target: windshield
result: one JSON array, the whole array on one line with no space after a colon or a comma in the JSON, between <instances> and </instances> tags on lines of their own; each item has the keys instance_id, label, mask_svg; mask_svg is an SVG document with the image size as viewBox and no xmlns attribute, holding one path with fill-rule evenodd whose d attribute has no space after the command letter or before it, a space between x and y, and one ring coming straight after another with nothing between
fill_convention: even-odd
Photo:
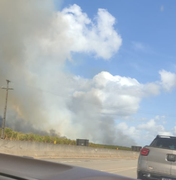
<instances>
[{"instance_id":1,"label":"windshield","mask_svg":"<svg viewBox=\"0 0 176 180\"><path fill-rule=\"evenodd\" d=\"M167 138L158 138L156 139L152 142L150 146L153 147L161 148L175 150L176 148L176 139L174 138L171 139Z\"/></svg>"}]
</instances>

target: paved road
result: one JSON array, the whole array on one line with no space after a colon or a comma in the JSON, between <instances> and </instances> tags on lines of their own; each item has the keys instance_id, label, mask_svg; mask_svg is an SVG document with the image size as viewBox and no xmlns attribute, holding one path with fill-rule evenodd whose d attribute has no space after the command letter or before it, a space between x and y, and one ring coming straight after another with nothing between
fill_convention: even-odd
<instances>
[{"instance_id":1,"label":"paved road","mask_svg":"<svg viewBox=\"0 0 176 180\"><path fill-rule=\"evenodd\" d=\"M127 159L44 159L50 161L58 162L66 164L78 166L88 168L102 171L110 173L116 174L133 178L137 178L136 177L137 159L133 160Z\"/></svg>"}]
</instances>

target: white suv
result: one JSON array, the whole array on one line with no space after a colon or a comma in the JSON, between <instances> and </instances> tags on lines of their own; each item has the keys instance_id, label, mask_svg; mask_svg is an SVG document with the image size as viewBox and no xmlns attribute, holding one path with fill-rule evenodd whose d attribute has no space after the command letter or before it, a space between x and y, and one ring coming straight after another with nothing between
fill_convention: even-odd
<instances>
[{"instance_id":1,"label":"white suv","mask_svg":"<svg viewBox=\"0 0 176 180\"><path fill-rule=\"evenodd\" d=\"M143 179L141 180L150 179L169 180L176 180L176 137L171 136L167 136L157 135L156 137L150 145L145 147L141 149L138 161L137 176L138 179Z\"/></svg>"}]
</instances>

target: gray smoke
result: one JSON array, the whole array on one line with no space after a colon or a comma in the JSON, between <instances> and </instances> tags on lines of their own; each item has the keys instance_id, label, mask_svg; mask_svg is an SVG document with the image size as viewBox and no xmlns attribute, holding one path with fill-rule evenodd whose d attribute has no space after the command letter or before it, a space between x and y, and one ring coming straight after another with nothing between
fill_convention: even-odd
<instances>
[{"instance_id":1,"label":"gray smoke","mask_svg":"<svg viewBox=\"0 0 176 180\"><path fill-rule=\"evenodd\" d=\"M79 91L80 85L74 80L73 75L68 73L64 68L64 61L69 58L70 50L69 48L72 44L72 39L67 37L65 33L67 28L67 24L59 13L55 14L53 2L50 0L1 0L0 4L0 85L6 86L6 79L11 80L10 86L14 88L9 94L6 125L14 130L29 133L35 133L43 135L48 134L54 136L61 136L65 135L71 139L82 138L87 138L94 142L107 144L122 145L130 145L135 143L132 139L116 129L115 118L107 115L102 115L103 104L99 99L97 94L86 93L75 96L75 92ZM5 98L5 91L0 89L0 114L3 114ZM50 49L49 45L54 39L56 35L59 40L58 46ZM58 29L53 36L51 29L56 23ZM82 83L89 88L89 83ZM57 15L57 22L54 21ZM45 44L47 48L42 48ZM50 39L46 39L49 35ZM3 120L0 117L0 122Z\"/></svg>"},{"instance_id":2,"label":"gray smoke","mask_svg":"<svg viewBox=\"0 0 176 180\"><path fill-rule=\"evenodd\" d=\"M11 121L7 121L6 126L7 127L15 131L26 133L33 133L38 135L47 136L57 137L62 138L66 138L62 136L61 137L60 133L53 129L50 129L49 132L44 130L41 130L35 127L35 125L30 122L25 122L25 121L21 119L17 119L13 118L11 119L9 120ZM3 119L0 115L0 129L2 126Z\"/></svg>"},{"instance_id":3,"label":"gray smoke","mask_svg":"<svg viewBox=\"0 0 176 180\"><path fill-rule=\"evenodd\" d=\"M14 120L16 121L12 121L12 118L11 121L7 121L6 126L7 127L8 127L14 130L15 131L26 133L31 133L44 136L50 136L61 137L60 133L56 132L56 130L52 129L51 128L49 132L35 127L35 125L30 122L24 122L26 121L19 119Z\"/></svg>"},{"instance_id":4,"label":"gray smoke","mask_svg":"<svg viewBox=\"0 0 176 180\"><path fill-rule=\"evenodd\" d=\"M116 130L116 126L114 118L111 116L101 114L102 106L102 104L96 94L86 93L84 94L79 94L76 96L72 98L72 100L68 106L68 107L72 113L72 120L74 123L75 130L76 130L78 134L82 134L84 139L85 138L89 138L94 142L98 143L100 142L103 144L116 145L129 146L133 144L134 145L136 144L134 140L128 136L123 134L123 132L119 131Z\"/></svg>"},{"instance_id":5,"label":"gray smoke","mask_svg":"<svg viewBox=\"0 0 176 180\"><path fill-rule=\"evenodd\" d=\"M44 113L43 100L40 92L37 91L30 88L28 85L35 85L36 82L35 77L31 72L29 68L30 62L31 60L28 53L28 50L34 40L37 36L41 36L43 32L48 28L53 11L53 5L52 1L46 0L30 0L32 1L24 0L19 0L15 1L7 0L1 0L0 3L0 69L0 85L6 86L6 78L13 82L9 85L14 87L14 91L9 92L8 107L8 113L7 118L11 119L12 117L16 116L16 120L23 119L23 122L19 130L25 128L26 124L30 123L34 124L38 127L43 128L43 124L47 123L48 119ZM3 110L5 101L5 91L1 89L0 92L0 110L3 114Z\"/></svg>"}]
</instances>

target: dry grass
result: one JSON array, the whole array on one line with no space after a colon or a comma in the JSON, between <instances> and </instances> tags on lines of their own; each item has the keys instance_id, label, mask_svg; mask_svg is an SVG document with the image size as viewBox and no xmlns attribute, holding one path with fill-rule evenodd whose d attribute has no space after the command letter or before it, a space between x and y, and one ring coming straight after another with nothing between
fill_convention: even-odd
<instances>
[{"instance_id":1,"label":"dry grass","mask_svg":"<svg viewBox=\"0 0 176 180\"><path fill-rule=\"evenodd\" d=\"M52 143L56 142L56 144L76 145L76 141L75 140L71 140L66 138L53 137L49 136L43 136L35 134L29 133L30 134L26 134L19 132L13 131L13 130L9 128L5 128L5 139L8 140L15 140L24 141L37 142L48 143ZM131 148L127 147L117 146L109 145L105 145L99 144L89 143L89 147L101 148L116 149L118 148L120 150L131 150ZM0 128L0 132L1 134L1 130Z\"/></svg>"}]
</instances>

